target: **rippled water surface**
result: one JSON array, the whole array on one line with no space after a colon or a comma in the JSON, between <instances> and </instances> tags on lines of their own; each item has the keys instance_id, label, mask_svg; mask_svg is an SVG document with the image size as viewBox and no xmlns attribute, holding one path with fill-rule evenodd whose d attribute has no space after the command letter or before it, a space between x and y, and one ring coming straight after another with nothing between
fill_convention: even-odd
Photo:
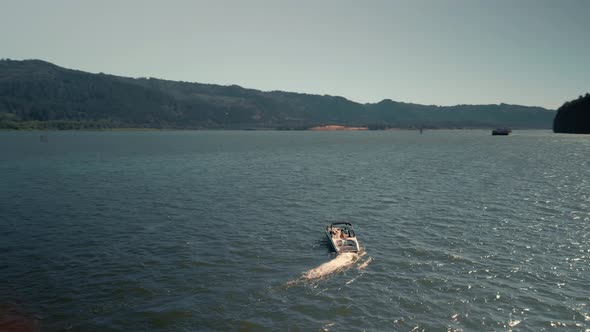
<instances>
[{"instance_id":1,"label":"rippled water surface","mask_svg":"<svg viewBox=\"0 0 590 332\"><path fill-rule=\"evenodd\" d=\"M363 330L428 331L455 330L584 331L590 329L590 136L560 135L542 131L516 131L508 137L492 137L488 131L383 131L371 132L47 132L48 142L40 142L40 132L0 132L0 327L26 325L46 331L118 331L273 330L348 331ZM328 223L339 220L352 221L363 250L358 254L330 255L323 231Z\"/></svg>"}]
</instances>

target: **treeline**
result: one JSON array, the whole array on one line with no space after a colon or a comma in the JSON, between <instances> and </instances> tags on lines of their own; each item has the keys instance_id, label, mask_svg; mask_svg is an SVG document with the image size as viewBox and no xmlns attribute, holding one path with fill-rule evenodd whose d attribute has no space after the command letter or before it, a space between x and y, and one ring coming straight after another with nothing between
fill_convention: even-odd
<instances>
[{"instance_id":1,"label":"treeline","mask_svg":"<svg viewBox=\"0 0 590 332\"><path fill-rule=\"evenodd\" d=\"M554 120L553 127L554 132L559 133L569 133L590 134L590 94L586 93L586 96L581 96L577 99L564 103L558 110Z\"/></svg>"},{"instance_id":2,"label":"treeline","mask_svg":"<svg viewBox=\"0 0 590 332\"><path fill-rule=\"evenodd\" d=\"M446 107L404 103L386 100L373 104L360 104L341 97L315 95L277 91L267 92L243 88L235 85L229 86L171 81L149 78L129 78L103 74L93 74L64 68L39 60L14 61L10 60L0 60L0 128L11 129L94 129L127 127L144 128L213 129L258 129L267 128L287 130L299 130L330 124L354 126L366 126L372 129L424 127L429 128L485 128L505 126L516 128L550 128L555 112L541 108L502 104L498 105L461 105Z\"/></svg>"}]
</instances>

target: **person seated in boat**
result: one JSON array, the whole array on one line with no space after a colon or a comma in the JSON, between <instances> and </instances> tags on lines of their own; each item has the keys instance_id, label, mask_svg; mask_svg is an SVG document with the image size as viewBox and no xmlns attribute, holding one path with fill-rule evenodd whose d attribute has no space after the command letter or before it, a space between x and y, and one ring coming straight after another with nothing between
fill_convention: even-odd
<instances>
[{"instance_id":1,"label":"person seated in boat","mask_svg":"<svg viewBox=\"0 0 590 332\"><path fill-rule=\"evenodd\" d=\"M343 231L340 231L340 237L341 239L345 239L345 235Z\"/></svg>"}]
</instances>

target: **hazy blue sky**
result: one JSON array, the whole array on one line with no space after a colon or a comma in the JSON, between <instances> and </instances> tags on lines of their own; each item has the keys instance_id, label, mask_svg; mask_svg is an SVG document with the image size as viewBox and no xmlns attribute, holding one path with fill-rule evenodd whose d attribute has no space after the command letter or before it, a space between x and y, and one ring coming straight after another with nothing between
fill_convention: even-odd
<instances>
[{"instance_id":1,"label":"hazy blue sky","mask_svg":"<svg viewBox=\"0 0 590 332\"><path fill-rule=\"evenodd\" d=\"M274 1L251 0L237 1L216 0L208 1L53 0L49 1L0 0L0 57L16 59L38 58L69 68L128 76L145 76L206 83L233 84L264 90L281 90L322 94L340 95L358 102L376 102L388 98L399 101L442 105L503 102L556 108L565 101L590 91L590 0L402 1L324 1L320 0Z\"/></svg>"}]
</instances>

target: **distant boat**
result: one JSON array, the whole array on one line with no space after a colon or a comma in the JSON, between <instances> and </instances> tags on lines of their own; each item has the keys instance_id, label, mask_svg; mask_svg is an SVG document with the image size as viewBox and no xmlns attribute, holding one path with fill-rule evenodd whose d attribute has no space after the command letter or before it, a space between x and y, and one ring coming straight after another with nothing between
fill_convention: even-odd
<instances>
[{"instance_id":1,"label":"distant boat","mask_svg":"<svg viewBox=\"0 0 590 332\"><path fill-rule=\"evenodd\" d=\"M510 134L511 133L511 129L509 128L497 128L492 131L492 135L501 135L505 136Z\"/></svg>"},{"instance_id":2,"label":"distant boat","mask_svg":"<svg viewBox=\"0 0 590 332\"><path fill-rule=\"evenodd\" d=\"M325 232L329 242L332 248L336 253L347 252L359 252L359 244L356 238L353 228L352 224L348 222L338 222L327 226Z\"/></svg>"}]
</instances>

